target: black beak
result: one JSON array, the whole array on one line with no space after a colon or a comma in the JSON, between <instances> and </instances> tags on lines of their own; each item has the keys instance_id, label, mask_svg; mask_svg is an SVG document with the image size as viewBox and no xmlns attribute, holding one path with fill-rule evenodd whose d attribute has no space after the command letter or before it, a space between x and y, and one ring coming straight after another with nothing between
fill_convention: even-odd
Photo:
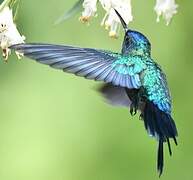
<instances>
[{"instance_id":1,"label":"black beak","mask_svg":"<svg viewBox=\"0 0 193 180\"><path fill-rule=\"evenodd\" d=\"M128 29L127 25L119 13L116 9L114 9L120 20L123 27L125 31L126 33Z\"/></svg>"}]
</instances>

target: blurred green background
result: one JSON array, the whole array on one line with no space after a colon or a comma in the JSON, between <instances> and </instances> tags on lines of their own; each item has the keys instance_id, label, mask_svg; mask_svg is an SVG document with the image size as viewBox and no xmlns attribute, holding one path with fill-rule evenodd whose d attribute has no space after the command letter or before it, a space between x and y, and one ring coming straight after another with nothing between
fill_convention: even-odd
<instances>
[{"instance_id":1,"label":"blurred green background","mask_svg":"<svg viewBox=\"0 0 193 180\"><path fill-rule=\"evenodd\" d=\"M157 142L148 136L137 116L134 118L129 115L128 109L112 107L104 102L102 98L95 90L101 84L58 71L25 58L20 61L13 55L8 64L0 62L0 180L121 180L132 179L136 180L145 179L151 180L159 179L156 170L156 164ZM167 149L165 149L165 170L161 180L193 180L193 121L193 83L191 79L193 75L193 34L192 11L193 1L178 1L179 5L178 14L174 16L173 22L167 27L164 21L156 24L156 15L153 10L156 1L145 1L137 0L132 2L133 6L134 21L130 24L131 28L141 31L148 36L152 44L152 55L162 67L167 75L173 98L173 115L179 131L179 147L173 146L173 158L169 157ZM106 31L99 25L104 13L103 9L99 8L98 18L93 18L89 26L85 26L78 21L78 16L55 27L54 22L62 13L73 5L76 0L22 0L17 23L20 30L26 37L28 42L45 42L61 44L69 44L84 47L90 47L120 51L123 35L123 31L118 40L113 40L108 37Z\"/></svg>"}]
</instances>

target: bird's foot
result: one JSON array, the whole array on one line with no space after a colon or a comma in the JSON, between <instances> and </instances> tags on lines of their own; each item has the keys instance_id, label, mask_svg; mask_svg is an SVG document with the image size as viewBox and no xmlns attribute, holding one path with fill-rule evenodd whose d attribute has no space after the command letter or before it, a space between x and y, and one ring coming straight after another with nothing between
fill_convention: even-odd
<instances>
[{"instance_id":1,"label":"bird's foot","mask_svg":"<svg viewBox=\"0 0 193 180\"><path fill-rule=\"evenodd\" d=\"M138 104L139 103L135 103L133 101L130 107L130 114L133 116L137 114Z\"/></svg>"},{"instance_id":2,"label":"bird's foot","mask_svg":"<svg viewBox=\"0 0 193 180\"><path fill-rule=\"evenodd\" d=\"M141 113L139 117L139 120L143 120L143 114Z\"/></svg>"}]
</instances>

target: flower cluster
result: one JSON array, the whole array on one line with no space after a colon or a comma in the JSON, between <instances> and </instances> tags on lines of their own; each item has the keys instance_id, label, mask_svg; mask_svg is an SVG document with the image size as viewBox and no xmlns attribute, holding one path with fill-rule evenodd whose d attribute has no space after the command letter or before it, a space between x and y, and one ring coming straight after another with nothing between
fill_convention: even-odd
<instances>
[{"instance_id":1,"label":"flower cluster","mask_svg":"<svg viewBox=\"0 0 193 180\"><path fill-rule=\"evenodd\" d=\"M166 23L168 26L170 22L172 17L173 17L173 15L177 13L177 9L178 5L175 2L175 0L156 0L156 4L155 8L154 8L157 14L157 22L161 21L160 20L160 16L163 15L163 17L166 21Z\"/></svg>"},{"instance_id":2,"label":"flower cluster","mask_svg":"<svg viewBox=\"0 0 193 180\"><path fill-rule=\"evenodd\" d=\"M120 23L119 19L116 14L114 10L115 9L119 12L126 23L127 25L133 20L132 11L131 0L84 0L83 2L83 6L84 10L80 19L83 22L88 22L91 17L96 15L97 9L97 2L101 2L100 3L106 12L105 16L101 24L101 25L105 25L106 29L110 30L109 35L112 37L117 37L119 27ZM157 21L158 23L161 15L162 15L165 20L167 25L169 24L173 15L177 13L177 9L178 5L175 2L175 0L156 0L155 10L157 14Z\"/></svg>"},{"instance_id":3,"label":"flower cluster","mask_svg":"<svg viewBox=\"0 0 193 180\"><path fill-rule=\"evenodd\" d=\"M1 4L0 9L0 48L1 48L3 52L3 56L7 62L7 60L9 55L10 55L11 51L8 47L15 44L24 43L25 37L21 35L20 34L16 27L15 23L14 22L12 9L10 9L8 1L10 1L11 0L6 0ZM20 59L21 53L20 55L17 51L16 54Z\"/></svg>"},{"instance_id":4,"label":"flower cluster","mask_svg":"<svg viewBox=\"0 0 193 180\"><path fill-rule=\"evenodd\" d=\"M106 12L105 16L102 21L101 24L101 25L106 27L104 28L111 31L109 31L109 36L112 37L117 37L117 32L119 28L120 22L120 21L116 14L114 9L116 9L121 15L124 20L128 25L133 19L131 5L131 0L99 0L103 8ZM95 15L97 10L97 0L84 0L83 4L84 10L82 13L82 15L80 18L81 21L86 22L90 19L90 17Z\"/></svg>"},{"instance_id":5,"label":"flower cluster","mask_svg":"<svg viewBox=\"0 0 193 180\"><path fill-rule=\"evenodd\" d=\"M76 13L82 5L84 9L80 18L80 21L84 22L84 23L89 21L91 17L97 16L97 3L100 3L106 13L101 23L101 25L105 27L109 32L109 36L116 38L118 35L119 28L121 24L120 20L115 12L117 10L127 25L133 20L131 0L78 0L74 7L69 11L65 15L62 19L69 17ZM0 47L3 52L3 57L7 60L11 52L9 48L10 46L15 44L24 43L25 37L21 35L17 29L16 25L14 22L15 13L13 11L13 7L17 4L19 4L19 0L4 0L0 5ZM174 0L156 0L156 4L154 9L157 14L157 22L159 22L161 15L166 21L166 23L168 26L174 14L176 14L178 6ZM15 53L19 57L23 54Z\"/></svg>"}]
</instances>

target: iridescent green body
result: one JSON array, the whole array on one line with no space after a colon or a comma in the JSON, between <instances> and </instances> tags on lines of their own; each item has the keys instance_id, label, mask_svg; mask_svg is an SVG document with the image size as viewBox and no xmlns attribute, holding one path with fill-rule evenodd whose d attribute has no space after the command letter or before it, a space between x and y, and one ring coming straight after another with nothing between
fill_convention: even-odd
<instances>
[{"instance_id":1,"label":"iridescent green body","mask_svg":"<svg viewBox=\"0 0 193 180\"><path fill-rule=\"evenodd\" d=\"M169 113L171 113L171 99L165 76L166 75L162 72L160 67L150 56L139 54L138 51L134 51L136 52L131 52L133 53L129 55L123 56L118 55L117 59L112 65L116 71L120 73L121 74L127 74L134 77L137 73L138 75L139 73L140 79L139 83L137 83L137 88L141 86L145 89L146 94L143 95L148 99L153 102L163 111Z\"/></svg>"}]
</instances>

